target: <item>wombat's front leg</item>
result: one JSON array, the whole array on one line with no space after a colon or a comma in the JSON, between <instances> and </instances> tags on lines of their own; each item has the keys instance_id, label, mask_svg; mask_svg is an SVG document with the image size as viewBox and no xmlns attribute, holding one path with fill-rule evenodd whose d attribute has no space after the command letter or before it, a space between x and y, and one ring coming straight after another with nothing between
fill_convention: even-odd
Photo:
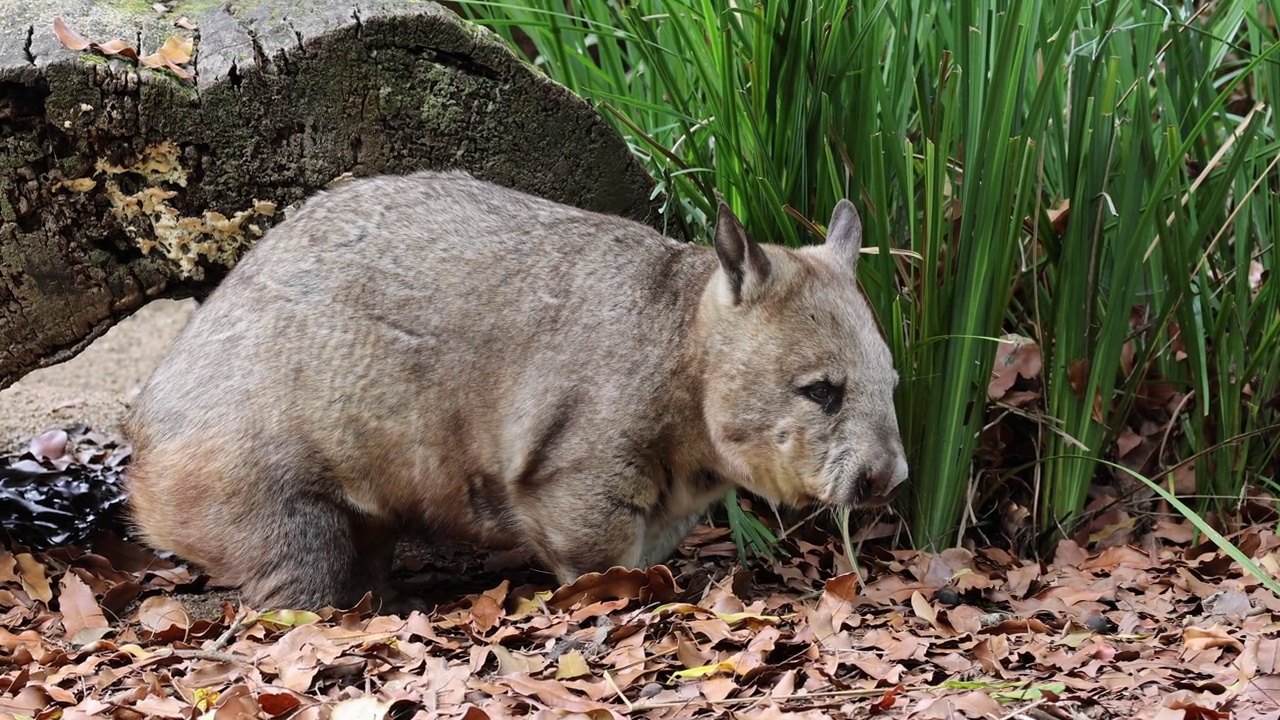
<instances>
[{"instance_id":1,"label":"wombat's front leg","mask_svg":"<svg viewBox=\"0 0 1280 720\"><path fill-rule=\"evenodd\" d=\"M557 476L538 489L526 530L541 558L563 583L569 583L585 572L600 572L614 566L641 568L665 562L701 517L701 513L667 515L658 499L661 495L658 483L669 480L647 476L639 465L629 465L608 473L563 475Z\"/></svg>"},{"instance_id":2,"label":"wombat's front leg","mask_svg":"<svg viewBox=\"0 0 1280 720\"><path fill-rule=\"evenodd\" d=\"M644 517L649 509L635 498L636 482L648 482L647 478L636 478L631 472L623 471L606 475L602 473L560 474L546 480L542 486L532 490L520 503L524 533L542 562L554 572L559 582L568 584L587 572L601 572L618 565L630 568L638 567L644 546Z\"/></svg>"},{"instance_id":3,"label":"wombat's front leg","mask_svg":"<svg viewBox=\"0 0 1280 720\"><path fill-rule=\"evenodd\" d=\"M644 548L640 560L642 566L661 564L667 561L681 541L685 539L701 517L701 512L684 516L666 517L653 519L647 524Z\"/></svg>"}]
</instances>

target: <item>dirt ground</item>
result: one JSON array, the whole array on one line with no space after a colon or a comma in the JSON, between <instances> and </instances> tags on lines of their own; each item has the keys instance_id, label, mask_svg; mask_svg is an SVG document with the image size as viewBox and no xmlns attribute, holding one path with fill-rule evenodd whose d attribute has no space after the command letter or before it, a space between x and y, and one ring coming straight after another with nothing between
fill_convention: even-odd
<instances>
[{"instance_id":1,"label":"dirt ground","mask_svg":"<svg viewBox=\"0 0 1280 720\"><path fill-rule=\"evenodd\" d=\"M0 392L0 450L8 451L46 429L83 422L104 433L114 433L129 401L139 390L187 320L196 305L192 300L179 301L161 300L151 303L110 330L79 355L69 361L33 372L14 385Z\"/></svg>"}]
</instances>

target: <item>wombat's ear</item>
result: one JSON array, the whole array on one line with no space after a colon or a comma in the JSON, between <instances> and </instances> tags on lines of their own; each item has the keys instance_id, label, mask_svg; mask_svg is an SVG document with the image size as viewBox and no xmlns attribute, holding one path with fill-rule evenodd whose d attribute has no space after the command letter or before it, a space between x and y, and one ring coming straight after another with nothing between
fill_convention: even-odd
<instances>
[{"instance_id":1,"label":"wombat's ear","mask_svg":"<svg viewBox=\"0 0 1280 720\"><path fill-rule=\"evenodd\" d=\"M721 202L719 206L715 237L715 248L722 267L729 281L735 304L748 303L759 298L764 291L770 274L770 262L761 246L748 236L744 228L727 204Z\"/></svg>"},{"instance_id":2,"label":"wombat's ear","mask_svg":"<svg viewBox=\"0 0 1280 720\"><path fill-rule=\"evenodd\" d=\"M842 199L837 203L828 226L825 244L832 249L835 255L852 269L856 268L862 242L862 224L855 206L847 199Z\"/></svg>"}]
</instances>

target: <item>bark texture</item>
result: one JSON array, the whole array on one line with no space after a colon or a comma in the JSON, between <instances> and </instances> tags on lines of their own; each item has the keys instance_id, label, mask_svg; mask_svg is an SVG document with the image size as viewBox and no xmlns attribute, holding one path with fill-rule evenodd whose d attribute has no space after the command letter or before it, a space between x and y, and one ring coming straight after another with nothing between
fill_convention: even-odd
<instances>
[{"instance_id":1,"label":"bark texture","mask_svg":"<svg viewBox=\"0 0 1280 720\"><path fill-rule=\"evenodd\" d=\"M661 227L650 180L623 142L589 105L521 62L493 35L431 2L343 0L177 0L160 14L149 0L0 0L0 389L30 370L65 360L150 299L201 295L213 287L258 236L307 195L344 176L460 166L479 177L583 208L626 216ZM194 38L195 57L183 67L195 74L189 81L124 58L66 49L53 32L55 16L88 41L123 40L146 55L177 33ZM196 30L174 27L179 17L186 17Z\"/></svg>"}]
</instances>

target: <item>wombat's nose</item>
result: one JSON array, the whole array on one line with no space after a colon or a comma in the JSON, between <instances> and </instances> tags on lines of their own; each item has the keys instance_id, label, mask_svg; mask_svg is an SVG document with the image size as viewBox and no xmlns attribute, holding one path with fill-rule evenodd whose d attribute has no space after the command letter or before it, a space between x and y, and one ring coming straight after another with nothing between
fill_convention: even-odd
<instances>
[{"instance_id":1,"label":"wombat's nose","mask_svg":"<svg viewBox=\"0 0 1280 720\"><path fill-rule=\"evenodd\" d=\"M875 507L887 504L892 501L908 476L908 466L904 454L897 453L877 469L867 474L865 499L861 506Z\"/></svg>"}]
</instances>

